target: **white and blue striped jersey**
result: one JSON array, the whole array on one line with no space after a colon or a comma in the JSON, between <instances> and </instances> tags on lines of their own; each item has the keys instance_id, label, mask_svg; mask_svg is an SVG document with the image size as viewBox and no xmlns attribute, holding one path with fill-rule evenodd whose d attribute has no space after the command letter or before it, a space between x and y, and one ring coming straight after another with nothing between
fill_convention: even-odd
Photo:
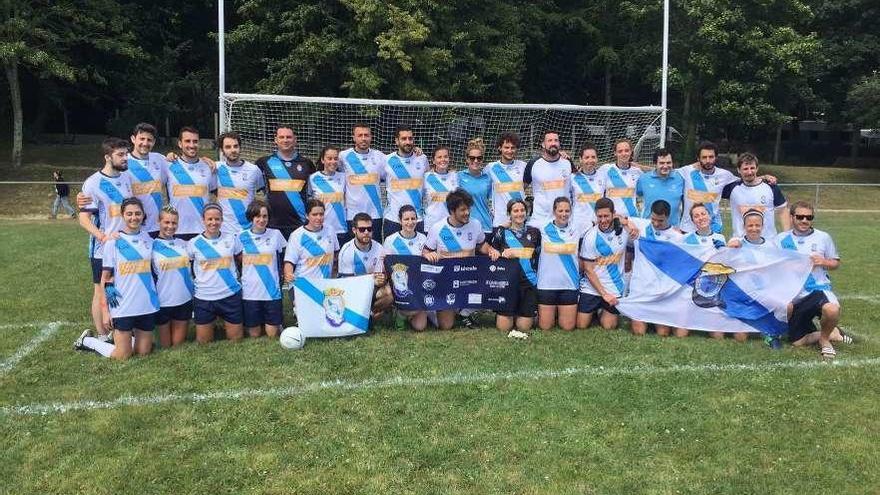
<instances>
[{"instance_id":1,"label":"white and blue striped jersey","mask_svg":"<svg viewBox=\"0 0 880 495\"><path fill-rule=\"evenodd\" d=\"M247 220L246 209L254 199L256 191L266 188L262 172L255 164L245 161L235 165L224 162L218 163L216 171L216 182L217 200L221 207L223 214L223 221L221 227L223 233L236 234L241 231L250 228L251 222Z\"/></svg>"},{"instance_id":2,"label":"white and blue striped jersey","mask_svg":"<svg viewBox=\"0 0 880 495\"><path fill-rule=\"evenodd\" d=\"M745 235L743 215L750 210L756 210L763 213L763 225L762 236L766 239L771 240L775 239L777 232L775 222L776 218L775 210L786 206L787 202L780 188L776 185L771 185L763 181L754 185L746 185L741 180L727 185L722 192L722 196L729 199L732 218L732 236L741 236Z\"/></svg>"},{"instance_id":3,"label":"white and blue striped jersey","mask_svg":"<svg viewBox=\"0 0 880 495\"><path fill-rule=\"evenodd\" d=\"M507 164L497 161L490 164L483 171L488 173L492 181L492 203L493 215L492 224L496 227L509 223L509 218L507 212L507 203L513 199L525 199L525 192L523 179L526 163L520 160L514 160Z\"/></svg>"},{"instance_id":4,"label":"white and blue striped jersey","mask_svg":"<svg viewBox=\"0 0 880 495\"><path fill-rule=\"evenodd\" d=\"M143 202L145 217L143 228L148 232L158 232L158 214L164 205L163 193L167 170L167 161L161 154L150 152L146 158L142 159L130 154L128 156L128 169L126 173L130 176L131 182L132 194Z\"/></svg>"},{"instance_id":5,"label":"white and blue striped jersey","mask_svg":"<svg viewBox=\"0 0 880 495\"><path fill-rule=\"evenodd\" d=\"M717 167L710 173L704 172L698 164L679 168L674 171L682 176L685 182L682 217L680 227L685 232L695 231L696 227L690 217L690 211L694 204L701 203L705 205L710 215L712 230L720 233L724 227L720 207L723 189L728 184L736 182L737 178L730 171Z\"/></svg>"},{"instance_id":6,"label":"white and blue striped jersey","mask_svg":"<svg viewBox=\"0 0 880 495\"><path fill-rule=\"evenodd\" d=\"M620 235L616 234L613 228L603 231L597 225L588 230L583 238L580 250L580 257L588 261L594 262L594 270L604 290L618 297L623 295L625 288L624 270L625 266L625 253L629 238L629 233L627 229L623 229ZM600 295L598 291L587 278L583 277L579 290L585 294Z\"/></svg>"},{"instance_id":7,"label":"white and blue striped jersey","mask_svg":"<svg viewBox=\"0 0 880 495\"><path fill-rule=\"evenodd\" d=\"M658 230L653 227L650 219L629 217L628 221L639 230L639 238L644 238L675 243L681 242L684 236L680 230L672 226L662 230Z\"/></svg>"},{"instance_id":8,"label":"white and blue striped jersey","mask_svg":"<svg viewBox=\"0 0 880 495\"><path fill-rule=\"evenodd\" d=\"M193 269L195 276L195 297L202 300L210 301L222 299L233 295L241 291L241 285L238 280L238 273L234 257L242 252L242 247L237 236L231 234L221 233L217 238L209 239L202 233L191 239L188 243L188 252L193 261Z\"/></svg>"},{"instance_id":9,"label":"white and blue striped jersey","mask_svg":"<svg viewBox=\"0 0 880 495\"><path fill-rule=\"evenodd\" d=\"M315 233L303 226L291 233L285 253L284 261L293 264L295 268L295 277L318 278L331 278L335 251L339 249L337 235L325 227Z\"/></svg>"},{"instance_id":10,"label":"white and blue striped jersey","mask_svg":"<svg viewBox=\"0 0 880 495\"><path fill-rule=\"evenodd\" d=\"M459 227L455 227L449 224L447 216L447 220L439 222L431 227L426 236L425 248L442 254L447 258L464 257L474 255L476 246L485 241L485 234L479 221L473 218L467 223Z\"/></svg>"},{"instance_id":11,"label":"white and blue striped jersey","mask_svg":"<svg viewBox=\"0 0 880 495\"><path fill-rule=\"evenodd\" d=\"M423 248L427 239L426 235L416 231L414 237L409 239L403 236L401 232L394 233L386 238L384 242L385 254L396 255L414 255L421 256Z\"/></svg>"},{"instance_id":12,"label":"white and blue striped jersey","mask_svg":"<svg viewBox=\"0 0 880 495\"><path fill-rule=\"evenodd\" d=\"M813 229L808 235L799 235L792 230L780 233L775 240L776 245L784 249L794 250L805 255L811 255L816 254L826 259L840 259L836 246L829 234L820 230ZM801 299L813 291L831 291L831 280L825 267L814 266L804 285L802 292L798 295L797 299Z\"/></svg>"},{"instance_id":13,"label":"white and blue striped jersey","mask_svg":"<svg viewBox=\"0 0 880 495\"><path fill-rule=\"evenodd\" d=\"M561 227L551 221L542 226L541 233L541 249L538 264L537 289L542 290L578 290L580 283L580 272L578 260L578 248L579 236L571 224Z\"/></svg>"},{"instance_id":14,"label":"white and blue striped jersey","mask_svg":"<svg viewBox=\"0 0 880 495\"><path fill-rule=\"evenodd\" d=\"M361 250L356 243L356 239L352 239L343 245L340 249L338 255L338 270L339 276L356 276L383 272L382 258L384 249L382 245L376 241L371 239L370 248L366 251Z\"/></svg>"},{"instance_id":15,"label":"white and blue striped jersey","mask_svg":"<svg viewBox=\"0 0 880 495\"><path fill-rule=\"evenodd\" d=\"M570 190L570 194L572 202L571 222L581 236L592 227L596 220L595 207L596 202L604 196L606 188L606 177L597 170L590 174L579 172L572 175Z\"/></svg>"},{"instance_id":16,"label":"white and blue striped jersey","mask_svg":"<svg viewBox=\"0 0 880 495\"><path fill-rule=\"evenodd\" d=\"M692 245L713 246L717 249L726 246L726 240L723 234L713 232L708 235L702 235L695 231L685 234L682 240L683 243Z\"/></svg>"},{"instance_id":17,"label":"white and blue striped jersey","mask_svg":"<svg viewBox=\"0 0 880 495\"><path fill-rule=\"evenodd\" d=\"M330 176L320 171L312 174L309 178L309 195L322 201L325 205L324 222L324 227L337 234L348 232L345 198L346 184L345 175L339 171Z\"/></svg>"},{"instance_id":18,"label":"white and blue striped jersey","mask_svg":"<svg viewBox=\"0 0 880 495\"><path fill-rule=\"evenodd\" d=\"M112 234L121 231L124 223L121 213L121 204L123 200L132 196L130 176L124 173L114 177L108 176L99 171L86 178L81 191L91 198L91 203L81 210L91 212L97 219L96 226L106 234ZM102 245L95 237L90 236L89 243L89 257L94 258L102 258Z\"/></svg>"},{"instance_id":19,"label":"white and blue striped jersey","mask_svg":"<svg viewBox=\"0 0 880 495\"><path fill-rule=\"evenodd\" d=\"M395 152L386 156L383 172L386 188L387 203L384 214L384 218L393 222L399 222L398 214L401 207L407 204L414 206L420 220L423 216L422 193L424 175L429 169L426 155L411 155L407 157L402 156Z\"/></svg>"},{"instance_id":20,"label":"white and blue striped jersey","mask_svg":"<svg viewBox=\"0 0 880 495\"><path fill-rule=\"evenodd\" d=\"M449 192L453 191L459 186L458 179L458 174L448 171L444 175L432 171L425 174L423 192L424 218L424 227L427 232L431 226L448 217L448 210L446 204L446 197ZM399 219L394 221L399 223Z\"/></svg>"},{"instance_id":21,"label":"white and blue striped jersey","mask_svg":"<svg viewBox=\"0 0 880 495\"><path fill-rule=\"evenodd\" d=\"M216 177L206 163L200 160L194 163L189 163L179 159L168 164L167 187L170 203L179 213L177 234L195 234L203 231L203 222L202 215L205 205L210 199L209 192L216 189Z\"/></svg>"},{"instance_id":22,"label":"white and blue striped jersey","mask_svg":"<svg viewBox=\"0 0 880 495\"><path fill-rule=\"evenodd\" d=\"M192 300L194 293L194 282L192 277L189 254L187 248L187 242L177 238L167 239L158 238L153 241L152 260L153 271L156 276L156 283L161 307L171 307L178 306Z\"/></svg>"},{"instance_id":23,"label":"white and blue striped jersey","mask_svg":"<svg viewBox=\"0 0 880 495\"><path fill-rule=\"evenodd\" d=\"M368 213L374 219L382 218L384 210L381 197L380 183L384 178L384 171L386 155L377 149L370 149L364 154L357 153L354 148L349 148L339 153L339 171L343 172L346 180L345 199L345 208L347 215L347 220L352 220L355 214L362 212Z\"/></svg>"},{"instance_id":24,"label":"white and blue striped jersey","mask_svg":"<svg viewBox=\"0 0 880 495\"><path fill-rule=\"evenodd\" d=\"M242 267L241 284L243 288L242 296L244 300L258 301L279 300L282 296L280 285L279 265L281 252L286 248L287 242L279 230L269 228L258 234L249 229L240 232L238 238L242 248Z\"/></svg>"},{"instance_id":25,"label":"white and blue striped jersey","mask_svg":"<svg viewBox=\"0 0 880 495\"><path fill-rule=\"evenodd\" d=\"M552 161L546 161L542 157L537 159L532 163L529 176L534 198L532 214L527 225L542 228L553 219L553 204L557 197L570 197L570 184L572 172L570 161L562 158Z\"/></svg>"},{"instance_id":26,"label":"white and blue striped jersey","mask_svg":"<svg viewBox=\"0 0 880 495\"><path fill-rule=\"evenodd\" d=\"M615 209L615 213L623 217L639 217L640 211L637 204L637 198L636 185L643 172L638 166L632 165L626 169L622 169L613 163L603 164L599 169L599 173L603 174L606 181L605 197L610 198L614 203Z\"/></svg>"},{"instance_id":27,"label":"white and blue striped jersey","mask_svg":"<svg viewBox=\"0 0 880 495\"><path fill-rule=\"evenodd\" d=\"M115 318L145 315L154 313L159 310L159 300L151 268L151 258L153 241L146 232L139 232L135 234L120 232L118 239L110 239L105 243L102 262L104 270L109 269L113 271L113 282L120 295L118 307L109 307L111 316Z\"/></svg>"}]
</instances>

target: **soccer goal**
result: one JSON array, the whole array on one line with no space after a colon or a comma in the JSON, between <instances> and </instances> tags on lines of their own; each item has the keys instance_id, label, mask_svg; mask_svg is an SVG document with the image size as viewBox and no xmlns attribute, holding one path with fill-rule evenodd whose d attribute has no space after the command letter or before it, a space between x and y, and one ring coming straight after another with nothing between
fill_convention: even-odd
<instances>
[{"instance_id":1,"label":"soccer goal","mask_svg":"<svg viewBox=\"0 0 880 495\"><path fill-rule=\"evenodd\" d=\"M224 121L220 127L238 132L242 138L243 154L250 159L271 151L276 127L280 124L292 124L296 131L301 152L314 159L324 145L337 145L344 148L351 145L353 124L363 123L372 127L373 147L388 152L394 149L394 131L399 124L412 127L417 144L427 153L440 145L448 146L452 151L454 164L462 161L467 142L474 138L482 138L492 159L496 158L495 141L503 132L514 131L521 137L520 158L525 159L539 152L544 130L551 129L559 132L563 148L574 155L583 144L591 142L598 147L600 160L604 162L611 160L614 142L621 138L629 138L635 146L637 161L650 164L653 151L660 145L662 106L631 107L443 102L382 100L225 93L222 99Z\"/></svg>"}]
</instances>

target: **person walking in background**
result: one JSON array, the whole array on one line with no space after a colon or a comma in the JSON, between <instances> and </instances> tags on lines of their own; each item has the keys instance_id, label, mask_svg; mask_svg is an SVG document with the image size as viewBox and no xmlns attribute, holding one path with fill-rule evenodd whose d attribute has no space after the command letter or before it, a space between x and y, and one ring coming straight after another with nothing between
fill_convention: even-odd
<instances>
[{"instance_id":1,"label":"person walking in background","mask_svg":"<svg viewBox=\"0 0 880 495\"><path fill-rule=\"evenodd\" d=\"M65 182L61 170L56 170L52 172L55 191L55 198L53 202L50 219L56 219L59 207L63 207L71 218L76 218L76 213L69 202L69 196L70 192L69 187Z\"/></svg>"}]
</instances>

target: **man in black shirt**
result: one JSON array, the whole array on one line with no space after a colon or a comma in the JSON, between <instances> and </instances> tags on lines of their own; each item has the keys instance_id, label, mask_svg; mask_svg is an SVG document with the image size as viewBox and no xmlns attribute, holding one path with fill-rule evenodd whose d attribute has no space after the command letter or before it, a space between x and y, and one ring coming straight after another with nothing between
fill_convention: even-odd
<instances>
[{"instance_id":1,"label":"man in black shirt","mask_svg":"<svg viewBox=\"0 0 880 495\"><path fill-rule=\"evenodd\" d=\"M299 153L297 149L297 138L293 127L284 123L276 129L275 142L277 149L275 153L259 158L255 163L262 170L267 188L267 197L271 209L268 227L280 230L286 240L294 230L305 223L305 204L307 200L308 178L316 170L313 162Z\"/></svg>"}]
</instances>

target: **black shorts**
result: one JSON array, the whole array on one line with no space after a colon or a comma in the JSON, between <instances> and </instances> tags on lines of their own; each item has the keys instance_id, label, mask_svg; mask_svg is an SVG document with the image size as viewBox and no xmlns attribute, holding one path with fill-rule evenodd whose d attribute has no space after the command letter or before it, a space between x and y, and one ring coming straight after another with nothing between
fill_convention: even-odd
<instances>
[{"instance_id":1,"label":"black shorts","mask_svg":"<svg viewBox=\"0 0 880 495\"><path fill-rule=\"evenodd\" d=\"M283 311L282 298L275 300L243 300L243 319L245 327L256 327L266 325L281 326L283 323Z\"/></svg>"},{"instance_id":2,"label":"black shorts","mask_svg":"<svg viewBox=\"0 0 880 495\"><path fill-rule=\"evenodd\" d=\"M235 294L218 300L209 301L196 298L194 300L194 320L197 325L201 325L213 323L218 317L231 324L241 324L243 320L242 297L241 290Z\"/></svg>"},{"instance_id":3,"label":"black shorts","mask_svg":"<svg viewBox=\"0 0 880 495\"><path fill-rule=\"evenodd\" d=\"M92 275L92 279L94 284L99 284L101 281L103 267L103 263L102 259L98 258L90 258L90 263Z\"/></svg>"},{"instance_id":4,"label":"black shorts","mask_svg":"<svg viewBox=\"0 0 880 495\"><path fill-rule=\"evenodd\" d=\"M793 305L793 310L788 322L788 337L791 342L796 342L808 334L818 330L813 321L814 318L821 317L823 306L830 302L824 291L814 291Z\"/></svg>"},{"instance_id":5,"label":"black shorts","mask_svg":"<svg viewBox=\"0 0 880 495\"><path fill-rule=\"evenodd\" d=\"M539 305L563 306L564 305L576 305L578 302L578 290L558 290L554 289L550 290L537 289L537 301Z\"/></svg>"},{"instance_id":6,"label":"black shorts","mask_svg":"<svg viewBox=\"0 0 880 495\"><path fill-rule=\"evenodd\" d=\"M601 296L591 294L581 293L578 304L578 312L587 314L596 312L600 309L619 316L619 312L615 307L608 304Z\"/></svg>"},{"instance_id":7,"label":"black shorts","mask_svg":"<svg viewBox=\"0 0 880 495\"><path fill-rule=\"evenodd\" d=\"M388 237L401 230L401 224L384 218L383 227L383 239ZM419 221L416 225L415 231L422 233L425 233L423 221ZM374 230L375 233L375 227Z\"/></svg>"},{"instance_id":8,"label":"black shorts","mask_svg":"<svg viewBox=\"0 0 880 495\"><path fill-rule=\"evenodd\" d=\"M159 313L156 313L156 325L163 325L173 320L176 321L187 321L191 319L193 315L193 302L190 300L180 305L165 307L160 307Z\"/></svg>"},{"instance_id":9,"label":"black shorts","mask_svg":"<svg viewBox=\"0 0 880 495\"><path fill-rule=\"evenodd\" d=\"M519 290L518 303L517 308L506 308L497 312L500 316L533 318L536 316L537 308L537 289L529 283L527 286L521 286Z\"/></svg>"},{"instance_id":10,"label":"black shorts","mask_svg":"<svg viewBox=\"0 0 880 495\"><path fill-rule=\"evenodd\" d=\"M188 241L199 235L198 233L181 233L179 234L175 234L174 237L178 239L180 239L184 241Z\"/></svg>"},{"instance_id":11,"label":"black shorts","mask_svg":"<svg viewBox=\"0 0 880 495\"><path fill-rule=\"evenodd\" d=\"M130 332L135 329L150 332L154 330L157 313L149 313L151 314L112 318L112 322L113 328L118 331Z\"/></svg>"}]
</instances>

